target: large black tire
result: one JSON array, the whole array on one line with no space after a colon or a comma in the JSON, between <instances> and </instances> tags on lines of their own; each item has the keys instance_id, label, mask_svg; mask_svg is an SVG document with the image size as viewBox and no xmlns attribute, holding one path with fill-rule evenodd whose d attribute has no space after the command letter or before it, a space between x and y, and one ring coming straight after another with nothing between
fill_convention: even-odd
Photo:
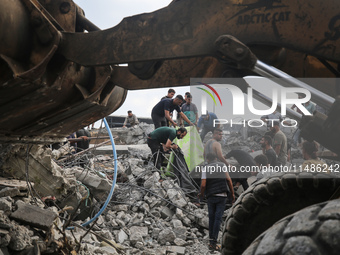
<instances>
[{"instance_id":1,"label":"large black tire","mask_svg":"<svg viewBox=\"0 0 340 255\"><path fill-rule=\"evenodd\" d=\"M258 237L248 248L242 255L284 255L296 255L300 254L313 255L338 255L340 251L340 200L337 199L308 207L294 214L290 215L279 221L269 229Z\"/></svg>"},{"instance_id":2,"label":"large black tire","mask_svg":"<svg viewBox=\"0 0 340 255\"><path fill-rule=\"evenodd\" d=\"M222 241L222 254L234 255L243 253L248 246L262 233L270 227L276 222L284 217L311 205L329 200L336 190L340 185L340 180L337 176L319 173L317 174L303 172L301 173L279 173L267 178L262 179L258 182L247 189L238 199L231 209L227 217L224 225Z\"/></svg>"}]
</instances>

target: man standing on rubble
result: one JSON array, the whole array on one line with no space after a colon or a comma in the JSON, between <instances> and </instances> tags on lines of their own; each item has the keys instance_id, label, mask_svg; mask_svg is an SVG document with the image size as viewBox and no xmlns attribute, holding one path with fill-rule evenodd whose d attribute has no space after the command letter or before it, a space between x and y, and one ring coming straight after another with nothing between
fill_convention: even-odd
<instances>
[{"instance_id":1,"label":"man standing on rubble","mask_svg":"<svg viewBox=\"0 0 340 255\"><path fill-rule=\"evenodd\" d=\"M149 134L147 141L147 143L152 152L153 162L157 169L160 169L162 163L164 158L163 153L171 149L177 149L178 145L172 143L172 142L177 136L177 139L181 139L187 134L187 130L184 128L180 128L177 130L173 128L167 127L160 127Z\"/></svg>"},{"instance_id":2,"label":"man standing on rubble","mask_svg":"<svg viewBox=\"0 0 340 255\"><path fill-rule=\"evenodd\" d=\"M207 155L210 154L215 154L216 158L221 162L228 166L230 165L227 161L223 156L222 151L222 147L220 143L219 143L222 139L223 135L223 131L218 128L213 131L213 138L209 140L208 140L204 148L204 158L206 162L207 160ZM227 177L228 186L230 190L232 198L233 203L235 199L234 195L234 191L231 179L227 171L226 175L227 173L228 179Z\"/></svg>"},{"instance_id":3,"label":"man standing on rubble","mask_svg":"<svg viewBox=\"0 0 340 255\"><path fill-rule=\"evenodd\" d=\"M205 115L203 115L199 118L197 126L199 130L203 124L203 127L200 136L202 141L202 143L207 133L212 132L214 132L215 128L220 128L220 124L218 124L214 125L214 120L218 118L215 113L207 111Z\"/></svg>"},{"instance_id":4,"label":"man standing on rubble","mask_svg":"<svg viewBox=\"0 0 340 255\"><path fill-rule=\"evenodd\" d=\"M173 126L177 126L177 125L172 119L170 115L175 109L183 119L191 125L193 125L193 123L188 119L186 115L181 112L179 105L183 102L183 98L181 95L177 95L174 99L164 99L162 100L153 107L151 115L155 128L156 129L162 126L166 126L166 120L170 121L173 125Z\"/></svg>"},{"instance_id":5,"label":"man standing on rubble","mask_svg":"<svg viewBox=\"0 0 340 255\"><path fill-rule=\"evenodd\" d=\"M209 237L210 241L209 248L210 250L219 251L220 247L217 244L217 240L227 199L229 190L233 196L233 191L232 186L230 186L231 181L227 171L220 170L222 169L226 169L226 165L224 163L217 161L216 154L214 153L208 153L206 157L207 164L202 167L202 171L200 191L199 196L203 198L205 194L207 198L208 207L209 225Z\"/></svg>"},{"instance_id":6,"label":"man standing on rubble","mask_svg":"<svg viewBox=\"0 0 340 255\"><path fill-rule=\"evenodd\" d=\"M127 127L126 126L128 122L131 126L132 127L139 124L139 122L135 114L134 115L130 109L127 113L128 113L128 115L125 119L123 126L123 127Z\"/></svg>"},{"instance_id":7,"label":"man standing on rubble","mask_svg":"<svg viewBox=\"0 0 340 255\"><path fill-rule=\"evenodd\" d=\"M267 158L268 164L273 167L277 166L277 156L275 152L272 147L272 138L268 135L266 135L262 137L260 142L262 149L263 153Z\"/></svg>"},{"instance_id":8,"label":"man standing on rubble","mask_svg":"<svg viewBox=\"0 0 340 255\"><path fill-rule=\"evenodd\" d=\"M286 136L280 129L280 123L276 121L274 121L273 126L271 129L271 130L274 134L273 141L273 148L275 152L278 157L278 165L286 165L287 159L287 140Z\"/></svg>"}]
</instances>

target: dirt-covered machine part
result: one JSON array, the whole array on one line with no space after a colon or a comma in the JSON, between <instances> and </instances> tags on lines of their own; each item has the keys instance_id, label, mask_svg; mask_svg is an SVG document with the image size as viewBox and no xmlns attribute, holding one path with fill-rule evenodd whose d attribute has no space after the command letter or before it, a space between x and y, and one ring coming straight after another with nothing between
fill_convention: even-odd
<instances>
[{"instance_id":1,"label":"dirt-covered machine part","mask_svg":"<svg viewBox=\"0 0 340 255\"><path fill-rule=\"evenodd\" d=\"M124 102L127 91L109 81L114 67L108 65L97 67L86 67L67 60L57 51L62 37L60 32L83 32L83 25L78 17L83 15L82 10L71 1L20 1L0 0L0 28L1 32L0 49L1 58L0 63L0 117L0 142L36 142L41 143L55 141L64 137L78 129L110 114Z\"/></svg>"},{"instance_id":2,"label":"dirt-covered machine part","mask_svg":"<svg viewBox=\"0 0 340 255\"><path fill-rule=\"evenodd\" d=\"M233 1L217 0L185 0L173 1L169 6L154 12L128 17L115 27L101 31L84 16L84 12L72 0L22 0L18 1L0 0L0 26L1 32L0 55L0 142L27 141L46 142L63 138L72 132L113 112L124 102L127 90L188 85L191 77L242 77L249 75L259 74L255 58L250 58L242 48L224 39L226 35L231 35L247 46L261 62L275 67L294 77L339 77L340 48L339 44L340 2L336 0L323 1L315 0L299 2L294 0L277 1L255 0ZM325 127L329 130L338 128L337 106L332 106L332 119L326 117L321 121L307 122L317 130ZM336 82L330 82L326 84L310 84L316 89L335 98L340 89ZM322 135L317 136L318 141L340 155L340 139L336 133L331 142ZM224 53L225 48L229 48L229 54Z\"/></svg>"}]
</instances>

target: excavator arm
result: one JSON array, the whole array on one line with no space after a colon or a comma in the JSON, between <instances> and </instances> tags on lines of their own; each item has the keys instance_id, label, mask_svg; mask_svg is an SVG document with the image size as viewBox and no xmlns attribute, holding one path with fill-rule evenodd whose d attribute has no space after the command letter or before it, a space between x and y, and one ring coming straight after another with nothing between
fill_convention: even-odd
<instances>
[{"instance_id":1,"label":"excavator arm","mask_svg":"<svg viewBox=\"0 0 340 255\"><path fill-rule=\"evenodd\" d=\"M335 77L339 75L338 64L340 60L339 40L340 32L340 2L332 0L326 2L319 0L306 1L254 0L243 1L209 0L185 0L173 1L169 6L154 12L129 17L113 28L101 31L85 17L82 9L70 0L24 0L18 1L0 0L0 13L2 18L0 22L1 39L0 44L0 119L0 141L45 142L62 137L109 114L118 108L124 102L127 90L186 85L190 84L190 77L241 77L254 74L258 60L278 68L294 77ZM317 89L333 96L337 94L337 86L312 85ZM251 50L245 52L243 47L225 39L230 34Z\"/></svg>"}]
</instances>

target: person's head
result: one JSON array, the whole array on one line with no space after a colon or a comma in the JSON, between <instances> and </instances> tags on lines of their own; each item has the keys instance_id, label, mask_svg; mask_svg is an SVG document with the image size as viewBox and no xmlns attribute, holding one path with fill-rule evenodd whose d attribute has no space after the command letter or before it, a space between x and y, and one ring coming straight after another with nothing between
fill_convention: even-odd
<instances>
[{"instance_id":1,"label":"person's head","mask_svg":"<svg viewBox=\"0 0 340 255\"><path fill-rule=\"evenodd\" d=\"M209 120L209 112L207 111L206 110L206 114L202 114L201 116L204 120L208 121L206 120Z\"/></svg>"},{"instance_id":2,"label":"person's head","mask_svg":"<svg viewBox=\"0 0 340 255\"><path fill-rule=\"evenodd\" d=\"M192 95L190 94L188 95L187 95L185 100L187 104L191 104L192 100Z\"/></svg>"},{"instance_id":3,"label":"person's head","mask_svg":"<svg viewBox=\"0 0 340 255\"><path fill-rule=\"evenodd\" d=\"M206 155L206 159L208 163L215 161L217 158L216 154L214 153L209 153Z\"/></svg>"},{"instance_id":4,"label":"person's head","mask_svg":"<svg viewBox=\"0 0 340 255\"><path fill-rule=\"evenodd\" d=\"M266 135L262 137L260 143L262 148L271 147L272 145L272 138L268 135Z\"/></svg>"},{"instance_id":5,"label":"person's head","mask_svg":"<svg viewBox=\"0 0 340 255\"><path fill-rule=\"evenodd\" d=\"M313 142L308 141L304 141L302 145L302 150L303 158L307 160L308 159L315 159L317 158L318 146L316 142L312 141Z\"/></svg>"},{"instance_id":6,"label":"person's head","mask_svg":"<svg viewBox=\"0 0 340 255\"><path fill-rule=\"evenodd\" d=\"M131 110L130 110L127 112L129 117L131 117L133 115Z\"/></svg>"},{"instance_id":7,"label":"person's head","mask_svg":"<svg viewBox=\"0 0 340 255\"><path fill-rule=\"evenodd\" d=\"M223 132L220 128L216 128L215 130L214 128L213 135L213 139L215 139L217 141L221 141L223 136Z\"/></svg>"},{"instance_id":8,"label":"person's head","mask_svg":"<svg viewBox=\"0 0 340 255\"><path fill-rule=\"evenodd\" d=\"M176 133L177 140L178 139L182 139L187 133L187 132L186 128L181 127L181 128L178 129Z\"/></svg>"},{"instance_id":9,"label":"person's head","mask_svg":"<svg viewBox=\"0 0 340 255\"><path fill-rule=\"evenodd\" d=\"M190 92L186 92L184 98L184 100L187 100L188 96L191 95Z\"/></svg>"},{"instance_id":10,"label":"person's head","mask_svg":"<svg viewBox=\"0 0 340 255\"><path fill-rule=\"evenodd\" d=\"M277 121L273 121L273 125L272 123L273 127L272 125L271 130L273 133L277 133L280 129L280 123Z\"/></svg>"},{"instance_id":11,"label":"person's head","mask_svg":"<svg viewBox=\"0 0 340 255\"><path fill-rule=\"evenodd\" d=\"M180 105L183 101L184 100L182 95L177 95L173 101L173 104L178 105Z\"/></svg>"},{"instance_id":12,"label":"person's head","mask_svg":"<svg viewBox=\"0 0 340 255\"><path fill-rule=\"evenodd\" d=\"M169 98L173 98L173 97L175 94L175 90L173 89L169 89L168 92L167 97Z\"/></svg>"},{"instance_id":13,"label":"person's head","mask_svg":"<svg viewBox=\"0 0 340 255\"><path fill-rule=\"evenodd\" d=\"M263 166L268 166L268 159L266 155L262 154L258 155L254 158L254 160L259 168L260 169L262 169Z\"/></svg>"}]
</instances>

